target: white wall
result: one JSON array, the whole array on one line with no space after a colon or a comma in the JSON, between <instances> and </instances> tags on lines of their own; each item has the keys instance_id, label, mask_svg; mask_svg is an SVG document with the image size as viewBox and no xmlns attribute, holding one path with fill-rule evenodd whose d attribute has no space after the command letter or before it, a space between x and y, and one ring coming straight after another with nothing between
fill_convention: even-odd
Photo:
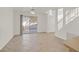
<instances>
[{"instance_id":1,"label":"white wall","mask_svg":"<svg viewBox=\"0 0 79 59\"><path fill-rule=\"evenodd\" d=\"M54 12L53 10L52 15L50 15L48 14L47 26L47 32L55 32L55 10Z\"/></svg>"},{"instance_id":2,"label":"white wall","mask_svg":"<svg viewBox=\"0 0 79 59\"><path fill-rule=\"evenodd\" d=\"M60 31L55 34L56 36L66 40L70 36L70 37L73 37L73 34L74 36L79 36L79 17L75 18L75 20L70 23L64 26ZM71 33L71 34L68 34L68 33ZM72 35L72 36L71 35Z\"/></svg>"},{"instance_id":3,"label":"white wall","mask_svg":"<svg viewBox=\"0 0 79 59\"><path fill-rule=\"evenodd\" d=\"M13 15L14 13L14 22L13 20L14 23L13 28L14 26L13 30L14 28L14 34L16 35L20 34L20 17L21 13L16 11L14 11Z\"/></svg>"},{"instance_id":4,"label":"white wall","mask_svg":"<svg viewBox=\"0 0 79 59\"><path fill-rule=\"evenodd\" d=\"M38 17L38 32L47 32L47 14L39 14Z\"/></svg>"},{"instance_id":5,"label":"white wall","mask_svg":"<svg viewBox=\"0 0 79 59\"><path fill-rule=\"evenodd\" d=\"M7 8L9 7L5 8L1 8L0 6L0 49L4 47L13 36L13 12L12 8Z\"/></svg>"}]
</instances>

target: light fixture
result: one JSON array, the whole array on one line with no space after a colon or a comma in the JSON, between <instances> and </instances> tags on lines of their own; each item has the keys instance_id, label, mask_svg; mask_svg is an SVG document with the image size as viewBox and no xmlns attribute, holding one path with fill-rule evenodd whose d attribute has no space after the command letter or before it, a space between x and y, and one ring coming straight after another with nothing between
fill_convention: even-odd
<instances>
[{"instance_id":1,"label":"light fixture","mask_svg":"<svg viewBox=\"0 0 79 59\"><path fill-rule=\"evenodd\" d=\"M35 14L35 9L32 8L30 12L31 14Z\"/></svg>"}]
</instances>

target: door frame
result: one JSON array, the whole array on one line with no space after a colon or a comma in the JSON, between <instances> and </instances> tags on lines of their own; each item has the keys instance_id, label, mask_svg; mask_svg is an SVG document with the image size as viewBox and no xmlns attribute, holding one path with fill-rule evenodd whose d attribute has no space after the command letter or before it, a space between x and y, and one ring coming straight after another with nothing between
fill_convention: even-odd
<instances>
[{"instance_id":1,"label":"door frame","mask_svg":"<svg viewBox=\"0 0 79 59\"><path fill-rule=\"evenodd\" d=\"M22 17L23 19L23 15L20 15L20 35L24 34L23 33L22 26L23 28L22 24L23 22ZM38 17L36 15L37 19L37 33L38 31Z\"/></svg>"},{"instance_id":2,"label":"door frame","mask_svg":"<svg viewBox=\"0 0 79 59\"><path fill-rule=\"evenodd\" d=\"M20 15L20 35L22 35L22 19L23 15Z\"/></svg>"}]
</instances>

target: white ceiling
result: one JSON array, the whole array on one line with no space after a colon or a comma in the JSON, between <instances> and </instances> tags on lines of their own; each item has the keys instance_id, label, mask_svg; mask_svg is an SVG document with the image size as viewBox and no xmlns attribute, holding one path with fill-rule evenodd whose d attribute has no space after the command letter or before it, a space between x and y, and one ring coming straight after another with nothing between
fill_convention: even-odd
<instances>
[{"instance_id":1,"label":"white ceiling","mask_svg":"<svg viewBox=\"0 0 79 59\"><path fill-rule=\"evenodd\" d=\"M33 7L34 10L35 8L35 12L40 13L44 13L51 9L54 10L58 8L52 7ZM33 8L31 7L14 7L14 10L24 12L28 12Z\"/></svg>"},{"instance_id":2,"label":"white ceiling","mask_svg":"<svg viewBox=\"0 0 79 59\"><path fill-rule=\"evenodd\" d=\"M63 8L70 9L72 7L14 7L13 9L16 11L25 12L29 12L32 8L35 9L36 14L37 13L45 13L49 11L47 10L53 9L51 10L55 10L59 8ZM74 7L73 6L73 8L74 8Z\"/></svg>"}]
</instances>

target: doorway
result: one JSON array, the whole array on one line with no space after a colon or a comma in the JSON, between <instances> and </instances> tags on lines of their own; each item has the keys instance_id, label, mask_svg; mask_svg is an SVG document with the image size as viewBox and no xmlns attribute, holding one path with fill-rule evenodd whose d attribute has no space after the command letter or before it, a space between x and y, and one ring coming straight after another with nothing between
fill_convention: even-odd
<instances>
[{"instance_id":1,"label":"doorway","mask_svg":"<svg viewBox=\"0 0 79 59\"><path fill-rule=\"evenodd\" d=\"M37 31L37 16L26 16L22 15L20 16L21 20L21 34L27 34L36 33Z\"/></svg>"}]
</instances>

